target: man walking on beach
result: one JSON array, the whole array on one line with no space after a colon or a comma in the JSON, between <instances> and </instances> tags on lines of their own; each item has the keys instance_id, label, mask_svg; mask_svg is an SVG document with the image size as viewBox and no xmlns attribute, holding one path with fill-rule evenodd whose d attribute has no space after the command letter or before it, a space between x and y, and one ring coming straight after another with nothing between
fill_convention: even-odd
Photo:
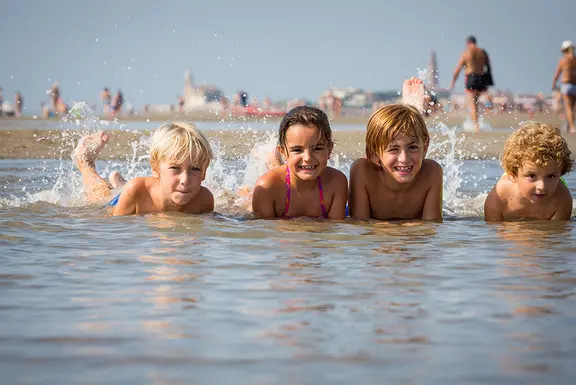
<instances>
[{"instance_id":1,"label":"man walking on beach","mask_svg":"<svg viewBox=\"0 0 576 385\"><path fill-rule=\"evenodd\" d=\"M489 59L485 50L478 47L474 36L469 36L466 41L467 45L466 49L461 55L458 63L453 75L453 78L449 88L453 90L456 81L463 67L465 67L465 88L471 111L471 117L474 124L475 133L479 131L478 116L478 97L489 88L493 83Z\"/></svg>"},{"instance_id":2,"label":"man walking on beach","mask_svg":"<svg viewBox=\"0 0 576 385\"><path fill-rule=\"evenodd\" d=\"M574 122L574 107L576 103L576 58L574 44L568 40L562 43L561 47L562 57L559 61L557 67L553 80L552 90L556 89L556 84L561 74L562 76L561 80L562 84L560 90L564 103L564 107L569 129L569 133L573 134L576 133L576 126Z\"/></svg>"}]
</instances>

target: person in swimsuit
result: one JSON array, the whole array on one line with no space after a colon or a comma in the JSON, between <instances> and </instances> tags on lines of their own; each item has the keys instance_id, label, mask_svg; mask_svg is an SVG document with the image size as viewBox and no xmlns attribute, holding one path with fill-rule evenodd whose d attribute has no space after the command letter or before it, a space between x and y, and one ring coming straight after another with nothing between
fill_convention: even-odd
<instances>
[{"instance_id":1,"label":"person in swimsuit","mask_svg":"<svg viewBox=\"0 0 576 385\"><path fill-rule=\"evenodd\" d=\"M348 185L346 176L340 171L327 165L334 145L327 115L322 111L316 108L301 106L292 109L285 115L280 124L277 149L286 163L272 169L258 179L255 185L252 200L253 211L258 218L266 219L303 217L345 219L348 194Z\"/></svg>"},{"instance_id":2,"label":"person in swimsuit","mask_svg":"<svg viewBox=\"0 0 576 385\"><path fill-rule=\"evenodd\" d=\"M162 124L153 134L150 149L150 163L154 176L134 178L126 183L117 172L110 175L110 184L97 173L95 164L96 158L110 138L107 134L100 132L82 137L72 155L81 175L88 202L93 203L108 203L114 216L121 215L143 214L157 212L175 211L192 214L212 212L214 207L214 198L211 192L201 184L205 178L207 169L213 156L210 145L204 136L194 125L184 122ZM113 197L112 193L115 188L122 188L121 194Z\"/></svg>"},{"instance_id":3,"label":"person in swimsuit","mask_svg":"<svg viewBox=\"0 0 576 385\"><path fill-rule=\"evenodd\" d=\"M478 99L480 95L488 89L488 87L493 85L492 75L490 63L488 56L485 50L478 47L474 36L469 36L466 41L467 43L467 48L461 55L455 70L453 76L449 89L453 90L456 81L463 67L465 68L466 79L465 84L466 93L468 97L471 111L471 118L474 124L475 131L479 132L478 115Z\"/></svg>"},{"instance_id":4,"label":"person in swimsuit","mask_svg":"<svg viewBox=\"0 0 576 385\"><path fill-rule=\"evenodd\" d=\"M425 99L425 89L421 79L413 78L404 81L402 95L404 104L394 104L382 107L371 116L367 125L366 140L366 156L354 161L350 170L350 195L349 208L351 218L363 220L373 219L382 220L403 219L442 220L442 195L443 169L435 160L425 159L430 141L430 136L422 115Z\"/></svg>"},{"instance_id":5,"label":"person in swimsuit","mask_svg":"<svg viewBox=\"0 0 576 385\"><path fill-rule=\"evenodd\" d=\"M520 219L559 220L569 220L572 214L573 204L572 195L561 177L573 169L574 161L571 157L571 152L559 129L553 126L534 122L530 122L523 125L509 137L505 145L502 159L502 163L505 173L498 181L485 200L484 213L486 221L498 221Z\"/></svg>"},{"instance_id":6,"label":"person in swimsuit","mask_svg":"<svg viewBox=\"0 0 576 385\"><path fill-rule=\"evenodd\" d=\"M574 107L576 103L576 60L574 44L569 40L562 42L561 49L563 56L559 61L554 75L552 89L556 89L556 84L560 75L562 75L561 82L563 83L560 90L564 104L565 114L569 129L569 133L573 134L576 133L576 129L574 113Z\"/></svg>"}]
</instances>

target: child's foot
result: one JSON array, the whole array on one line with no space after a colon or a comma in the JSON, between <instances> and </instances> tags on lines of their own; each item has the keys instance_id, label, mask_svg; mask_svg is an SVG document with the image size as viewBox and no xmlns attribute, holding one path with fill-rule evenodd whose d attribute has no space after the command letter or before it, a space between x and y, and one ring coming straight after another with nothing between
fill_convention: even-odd
<instances>
[{"instance_id":1,"label":"child's foot","mask_svg":"<svg viewBox=\"0 0 576 385\"><path fill-rule=\"evenodd\" d=\"M79 167L83 166L84 164L93 165L98 155L109 139L109 137L106 133L102 132L92 134L88 135L82 137L79 142L72 155L73 159L74 159Z\"/></svg>"},{"instance_id":2,"label":"child's foot","mask_svg":"<svg viewBox=\"0 0 576 385\"><path fill-rule=\"evenodd\" d=\"M109 174L109 181L111 185L114 189L122 187L123 185L127 183L127 182L121 175L118 171L114 171Z\"/></svg>"},{"instance_id":3,"label":"child's foot","mask_svg":"<svg viewBox=\"0 0 576 385\"><path fill-rule=\"evenodd\" d=\"M410 79L405 80L403 84L402 95L403 103L414 106L420 111L424 110L425 88L423 83L421 79L415 77L411 77Z\"/></svg>"}]
</instances>

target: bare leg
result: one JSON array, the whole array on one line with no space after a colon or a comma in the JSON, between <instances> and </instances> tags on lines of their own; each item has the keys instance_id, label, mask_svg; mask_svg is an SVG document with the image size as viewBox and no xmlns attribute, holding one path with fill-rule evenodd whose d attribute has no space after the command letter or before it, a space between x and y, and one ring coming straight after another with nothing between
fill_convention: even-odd
<instances>
[{"instance_id":1,"label":"bare leg","mask_svg":"<svg viewBox=\"0 0 576 385\"><path fill-rule=\"evenodd\" d=\"M478 115L478 100L480 93L476 91L468 90L466 90L469 100L471 111L470 115L474 125L475 132L479 132Z\"/></svg>"},{"instance_id":2,"label":"bare leg","mask_svg":"<svg viewBox=\"0 0 576 385\"><path fill-rule=\"evenodd\" d=\"M425 98L425 87L421 79L415 77L411 77L411 78L404 81L402 91L402 95L403 103L415 107L420 111L423 111L425 108L424 104Z\"/></svg>"},{"instance_id":3,"label":"bare leg","mask_svg":"<svg viewBox=\"0 0 576 385\"><path fill-rule=\"evenodd\" d=\"M95 161L99 153L109 139L108 135L102 132L84 136L80 140L72 156L82 176L82 182L87 195L87 198L90 203L97 203L110 196L110 192L112 188L97 172L95 168Z\"/></svg>"},{"instance_id":4,"label":"bare leg","mask_svg":"<svg viewBox=\"0 0 576 385\"><path fill-rule=\"evenodd\" d=\"M576 97L571 95L566 95L562 95L564 102L564 104L566 119L568 123L569 131L569 133L576 133L576 128L574 120L574 108L576 101Z\"/></svg>"}]
</instances>

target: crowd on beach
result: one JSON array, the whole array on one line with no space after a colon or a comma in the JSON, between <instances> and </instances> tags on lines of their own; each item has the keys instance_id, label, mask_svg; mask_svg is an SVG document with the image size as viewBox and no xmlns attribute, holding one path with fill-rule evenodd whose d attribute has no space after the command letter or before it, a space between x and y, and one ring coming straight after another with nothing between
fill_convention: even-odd
<instances>
[{"instance_id":1,"label":"crowd on beach","mask_svg":"<svg viewBox=\"0 0 576 385\"><path fill-rule=\"evenodd\" d=\"M316 107L298 106L287 112L280 123L276 150L268 155L266 162L268 171L260 177L253 187L238 193L249 195L252 203L245 207L261 219L308 217L342 220L348 217L359 220L442 220L443 170L439 164L426 156L430 143L430 136L423 115L425 108L425 88L421 80L412 77L403 83L403 102L384 106L372 114L367 124L365 142L365 156L354 161L349 176L328 165L334 144L327 114ZM191 123L175 122L161 125L152 136L149 158L153 176L135 178L127 182L118 172L112 172L107 180L98 174L95 163L98 155L110 138L102 132L82 137L72 155L81 174L88 201L107 205L112 215L127 215L169 211L197 214L212 212L214 208L213 193L202 184L213 156L210 144L204 135ZM570 151L558 128L530 121L511 134L505 145L502 160L503 174L486 198L484 210L485 221L498 221L514 219L566 220L572 216L573 200L562 176L571 171L575 164ZM114 189L122 189L118 195L112 196Z\"/></svg>"},{"instance_id":2,"label":"crowd on beach","mask_svg":"<svg viewBox=\"0 0 576 385\"><path fill-rule=\"evenodd\" d=\"M448 91L452 92L461 71L465 71L465 89L468 109L475 131L479 131L479 114L496 115L504 113L509 106L504 103L496 108L496 104L488 90L494 83L493 71L487 50L479 47L474 36L469 36L466 40L466 49L462 52L454 72ZM574 110L576 102L576 59L573 42L566 40L561 45L562 56L559 61L552 82L552 89L555 107L551 109L558 115L563 114L566 119L568 132L576 133ZM271 109L272 101L266 97L261 104L256 100L252 103L248 103L246 91L242 91L235 95L233 102L229 103L226 97L221 98L219 107L233 115L242 115L274 113L280 116L288 109L301 105L314 105L327 112L330 117L343 115L343 100L331 94L320 99L316 105L303 99L297 99L287 102L286 109L276 110ZM47 118L67 114L69 107L62 97L59 84L54 83L48 93L50 103L41 103L42 117ZM113 97L108 87L102 90L99 99L103 116L114 117L126 109L124 96L120 88ZM24 100L20 91L15 93L14 105L4 100L0 87L0 115L10 115L21 116L23 112ZM423 112L427 116L442 113L444 109L434 89L429 89L426 94L426 107ZM177 98L177 107L170 105L170 112L183 112L186 100L180 94ZM388 102L373 103L373 111L377 110ZM530 118L534 116L535 110L533 106L525 111ZM451 101L452 107L455 111L461 107L459 102ZM147 104L144 108L145 115L151 111ZM557 88L558 79L563 84ZM538 105L543 110L542 101Z\"/></svg>"}]
</instances>

